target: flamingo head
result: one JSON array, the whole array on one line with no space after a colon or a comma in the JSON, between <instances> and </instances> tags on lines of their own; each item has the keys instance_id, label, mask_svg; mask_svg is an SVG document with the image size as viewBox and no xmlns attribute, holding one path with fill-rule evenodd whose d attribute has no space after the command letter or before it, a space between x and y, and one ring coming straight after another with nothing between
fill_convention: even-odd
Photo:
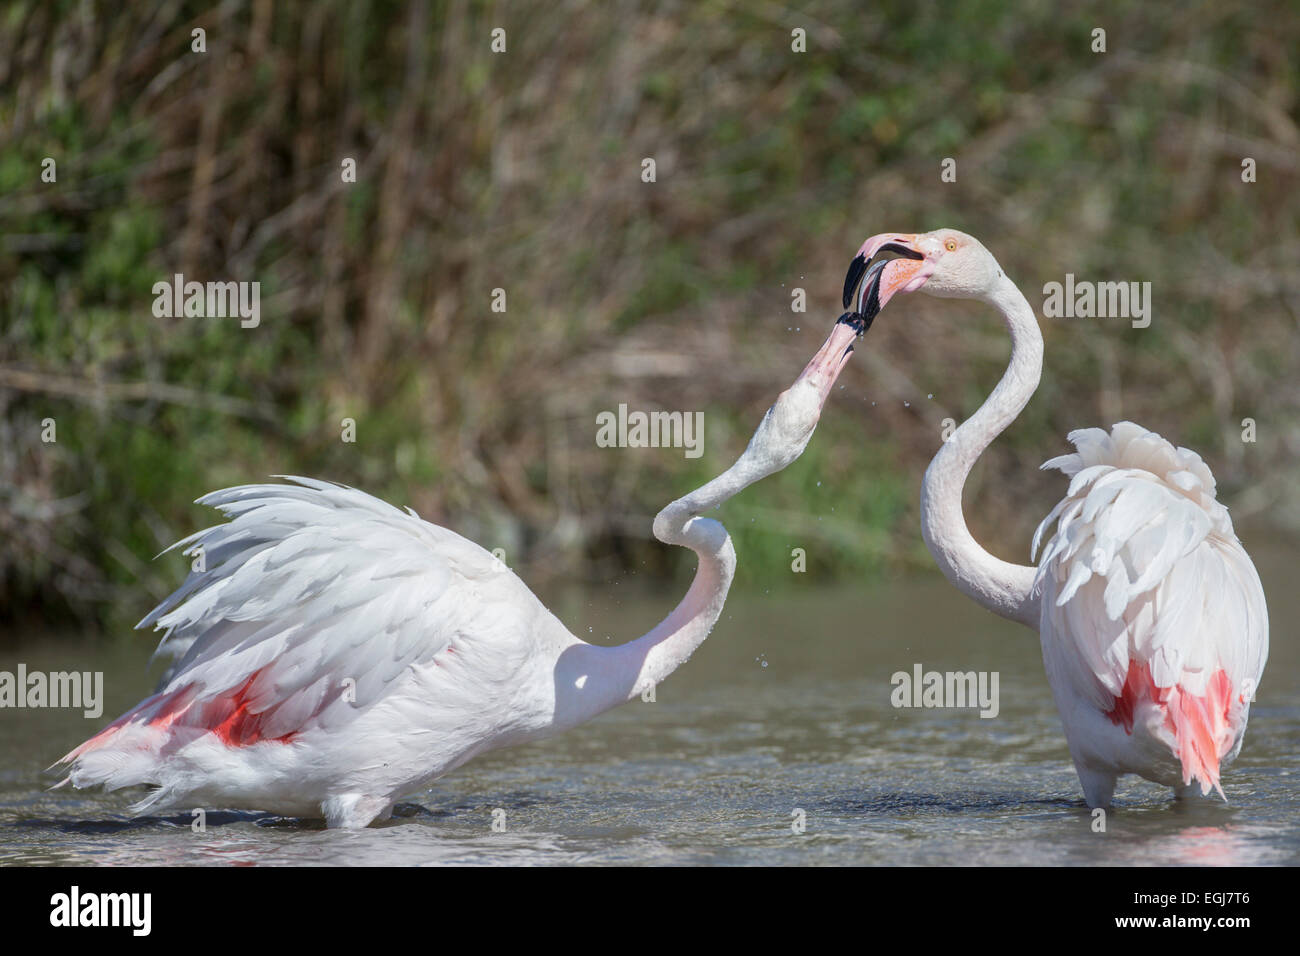
<instances>
[{"instance_id":1,"label":"flamingo head","mask_svg":"<svg viewBox=\"0 0 1300 956\"><path fill-rule=\"evenodd\" d=\"M921 234L885 233L874 236L865 242L851 263L845 280L844 299L846 309L856 301L856 308L868 324L895 294L920 290L934 296L948 298L985 298L1002 278L1002 270L990 252L975 238L957 230L941 229ZM900 258L888 258L890 252Z\"/></svg>"}]
</instances>

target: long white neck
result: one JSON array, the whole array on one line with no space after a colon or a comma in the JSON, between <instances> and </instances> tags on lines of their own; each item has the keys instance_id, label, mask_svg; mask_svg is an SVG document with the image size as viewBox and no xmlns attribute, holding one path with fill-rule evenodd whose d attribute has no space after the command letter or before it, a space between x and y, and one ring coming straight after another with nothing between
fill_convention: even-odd
<instances>
[{"instance_id":1,"label":"long white neck","mask_svg":"<svg viewBox=\"0 0 1300 956\"><path fill-rule=\"evenodd\" d=\"M728 532L720 522L699 515L720 505L764 474L750 467L747 452L728 470L699 489L669 504L655 518L653 532L660 541L689 548L697 554L698 566L688 592L669 615L647 634L617 649L625 675L636 671L624 700L641 695L682 665L708 636L720 615L736 570L736 554Z\"/></svg>"},{"instance_id":2,"label":"long white neck","mask_svg":"<svg viewBox=\"0 0 1300 956\"><path fill-rule=\"evenodd\" d=\"M703 486L666 506L656 517L652 528L658 540L692 549L698 557L698 567L688 592L668 616L642 637L617 647L595 646L576 640L562 653L556 668L557 701L556 729L576 725L618 705L644 695L689 658L708 636L720 615L736 570L736 554L728 533L719 521L699 515L722 504L747 486L784 466L759 438L763 427L733 466Z\"/></svg>"},{"instance_id":3,"label":"long white neck","mask_svg":"<svg viewBox=\"0 0 1300 956\"><path fill-rule=\"evenodd\" d=\"M1038 601L1032 596L1035 568L1006 562L989 553L974 540L963 517L962 492L973 465L988 446L1020 414L1039 384L1042 363L1043 343L1035 313L1015 284L1004 275L985 301L1001 310L1012 339L1012 354L1006 373L982 406L951 435L929 465L922 486L922 529L925 543L944 574L961 591L986 608L1002 616L1036 628L1038 624Z\"/></svg>"},{"instance_id":4,"label":"long white neck","mask_svg":"<svg viewBox=\"0 0 1300 956\"><path fill-rule=\"evenodd\" d=\"M665 507L654 519L653 532L660 541L692 549L698 557L698 568L687 594L665 619L642 637L618 647L597 647L563 632L553 672L555 709L548 730L565 729L635 697L644 695L688 659L709 634L720 615L735 572L736 555L728 533L719 522L701 515L725 502L747 486L788 466L802 454L814 432L825 402L864 325L847 314L837 321L826 341L792 385L779 396L760 423L744 452L731 467L708 483Z\"/></svg>"}]
</instances>

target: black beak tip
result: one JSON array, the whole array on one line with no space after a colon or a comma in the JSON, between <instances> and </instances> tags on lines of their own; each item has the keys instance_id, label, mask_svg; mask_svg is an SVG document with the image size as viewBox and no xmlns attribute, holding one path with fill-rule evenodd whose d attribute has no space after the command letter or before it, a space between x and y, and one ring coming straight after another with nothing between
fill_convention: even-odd
<instances>
[{"instance_id":1,"label":"black beak tip","mask_svg":"<svg viewBox=\"0 0 1300 956\"><path fill-rule=\"evenodd\" d=\"M872 321L862 314L854 311L846 311L837 319L837 324L842 323L848 325L860 336L865 333Z\"/></svg>"},{"instance_id":2,"label":"black beak tip","mask_svg":"<svg viewBox=\"0 0 1300 956\"><path fill-rule=\"evenodd\" d=\"M842 303L845 309L849 308L858 285L867 268L867 261L864 255L859 254L851 261L845 280Z\"/></svg>"}]
</instances>

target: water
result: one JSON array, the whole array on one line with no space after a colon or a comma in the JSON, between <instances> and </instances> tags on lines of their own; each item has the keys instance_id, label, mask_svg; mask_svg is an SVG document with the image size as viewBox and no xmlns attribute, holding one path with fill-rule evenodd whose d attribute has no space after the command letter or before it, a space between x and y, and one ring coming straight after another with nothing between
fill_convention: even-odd
<instances>
[{"instance_id":1,"label":"water","mask_svg":"<svg viewBox=\"0 0 1300 956\"><path fill-rule=\"evenodd\" d=\"M105 715L90 721L74 711L0 710L0 863L83 864L1283 864L1300 862L1300 664L1294 625L1299 598L1290 583L1294 552L1251 545L1270 600L1273 649L1242 754L1223 779L1230 802L1174 803L1165 789L1131 777L1122 782L1105 833L1095 833L1064 744L1034 636L969 604L937 576L831 591L802 587L734 594L722 622L694 658L658 690L655 703L635 702L554 740L482 756L399 807L392 822L355 833L253 813L209 812L206 832L194 833L188 812L132 820L125 811L130 795L48 791L42 768L148 692L154 677L142 671L151 643L140 635L94 648L52 641L0 653L0 669L103 669L106 679ZM975 710L894 709L889 675L917 664L929 669L999 671L1000 714L982 720ZM625 585L555 600L554 608L577 634L623 640L646 629L676 601L677 593L632 599ZM493 832L494 810L504 810L505 832ZM796 833L797 811L803 811L804 832Z\"/></svg>"}]
</instances>

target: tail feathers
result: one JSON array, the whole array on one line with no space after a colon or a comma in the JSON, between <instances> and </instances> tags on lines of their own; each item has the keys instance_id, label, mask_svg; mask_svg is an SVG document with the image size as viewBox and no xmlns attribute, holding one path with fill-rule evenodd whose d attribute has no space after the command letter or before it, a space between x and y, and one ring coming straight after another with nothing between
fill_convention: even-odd
<instances>
[{"instance_id":1,"label":"tail feathers","mask_svg":"<svg viewBox=\"0 0 1300 956\"><path fill-rule=\"evenodd\" d=\"M130 724L115 731L102 743L73 757L66 779L77 789L101 784L108 790L155 782L159 751L166 738L166 733L146 724Z\"/></svg>"},{"instance_id":2,"label":"tail feathers","mask_svg":"<svg viewBox=\"0 0 1300 956\"><path fill-rule=\"evenodd\" d=\"M70 782L76 788L102 785L109 790L146 783L154 783L161 749L172 738L171 725L188 706L191 688L185 687L173 692L151 696L57 761L53 766L70 763L66 777L54 786L60 787Z\"/></svg>"},{"instance_id":3,"label":"tail feathers","mask_svg":"<svg viewBox=\"0 0 1300 956\"><path fill-rule=\"evenodd\" d=\"M1192 694L1179 685L1159 687L1152 678L1146 662L1130 661L1129 670L1122 690L1108 716L1113 723L1124 726L1126 732L1132 733L1136 715L1144 705L1154 706L1162 716L1161 728L1167 733L1172 752L1181 764L1184 785L1190 785L1193 780L1199 783L1202 795L1208 795L1212 789L1227 801L1220 783L1220 760L1233 748L1234 734L1230 720L1232 689L1227 674L1221 669L1209 680L1203 694Z\"/></svg>"},{"instance_id":4,"label":"tail feathers","mask_svg":"<svg viewBox=\"0 0 1300 956\"><path fill-rule=\"evenodd\" d=\"M1202 795L1208 795L1212 787L1226 801L1219 779L1221 757L1232 748L1233 735L1229 722L1229 709L1231 701L1231 688L1225 673L1220 669L1208 683L1204 696L1176 692L1167 709L1166 722L1170 725L1178 745L1177 754L1183 767L1183 780L1185 785L1197 780L1200 784Z\"/></svg>"},{"instance_id":5,"label":"tail feathers","mask_svg":"<svg viewBox=\"0 0 1300 956\"><path fill-rule=\"evenodd\" d=\"M78 788L103 784L109 790L142 783L157 783L158 769L173 753L199 738L211 735L215 741L232 748L246 747L265 741L287 744L296 738L303 715L288 720L279 712L279 705L265 706L255 714L249 709L256 703L257 685L264 668L254 672L236 686L214 694L193 684L153 695L55 763L71 763L67 777L56 786L70 782ZM264 733L270 727L277 735L269 737Z\"/></svg>"}]
</instances>

